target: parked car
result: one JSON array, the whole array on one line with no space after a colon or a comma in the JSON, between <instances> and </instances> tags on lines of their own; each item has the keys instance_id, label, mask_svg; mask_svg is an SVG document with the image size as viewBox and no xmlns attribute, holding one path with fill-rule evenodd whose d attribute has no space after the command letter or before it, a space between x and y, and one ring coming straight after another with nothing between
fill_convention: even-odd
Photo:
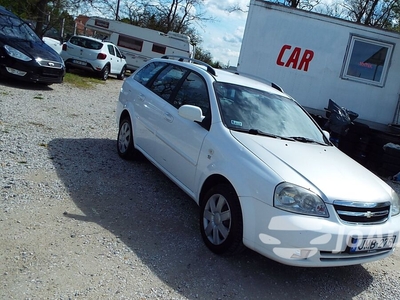
<instances>
[{"instance_id":1,"label":"parked car","mask_svg":"<svg viewBox=\"0 0 400 300\"><path fill-rule=\"evenodd\" d=\"M65 74L65 66L61 56L40 39L28 24L11 12L0 6L0 76L28 81L48 84L57 83L61 83Z\"/></svg>"},{"instance_id":2,"label":"parked car","mask_svg":"<svg viewBox=\"0 0 400 300\"><path fill-rule=\"evenodd\" d=\"M42 39L43 41L60 55L61 55L62 49L62 43L58 40L50 37L44 36Z\"/></svg>"},{"instance_id":3,"label":"parked car","mask_svg":"<svg viewBox=\"0 0 400 300\"><path fill-rule=\"evenodd\" d=\"M125 58L117 47L112 43L85 36L72 36L68 41L63 44L61 55L65 62L67 69L81 69L95 72L104 80L106 80L110 74L115 74L121 80L125 78L126 66L126 62Z\"/></svg>"},{"instance_id":4,"label":"parked car","mask_svg":"<svg viewBox=\"0 0 400 300\"><path fill-rule=\"evenodd\" d=\"M288 265L311 267L341 266L365 263L384 258L393 253L400 231L399 197L386 183L343 153L329 141L329 133L323 131L299 104L274 84L257 81L248 77L216 69L199 62L191 63L166 58L152 59L124 81L116 110L118 128L117 145L118 154L124 159L135 158L140 152L193 199L200 207L200 229L202 238L209 249L218 254L239 252L246 246L272 259Z\"/></svg>"}]
</instances>

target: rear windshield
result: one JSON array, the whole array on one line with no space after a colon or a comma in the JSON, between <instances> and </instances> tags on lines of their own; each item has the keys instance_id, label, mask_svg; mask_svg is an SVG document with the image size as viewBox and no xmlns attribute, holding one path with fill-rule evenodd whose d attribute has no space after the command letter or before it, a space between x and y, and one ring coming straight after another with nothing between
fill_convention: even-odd
<instances>
[{"instance_id":1,"label":"rear windshield","mask_svg":"<svg viewBox=\"0 0 400 300\"><path fill-rule=\"evenodd\" d=\"M91 39L87 39L83 37L79 37L75 36L76 37L71 37L70 41L68 41L72 44L85 48L90 49L97 50L101 49L103 45L101 42L92 40Z\"/></svg>"},{"instance_id":2,"label":"rear windshield","mask_svg":"<svg viewBox=\"0 0 400 300\"><path fill-rule=\"evenodd\" d=\"M8 15L0 13L0 35L5 36L8 38L24 40L29 41L40 41L40 39L27 23L23 22L21 19Z\"/></svg>"}]
</instances>

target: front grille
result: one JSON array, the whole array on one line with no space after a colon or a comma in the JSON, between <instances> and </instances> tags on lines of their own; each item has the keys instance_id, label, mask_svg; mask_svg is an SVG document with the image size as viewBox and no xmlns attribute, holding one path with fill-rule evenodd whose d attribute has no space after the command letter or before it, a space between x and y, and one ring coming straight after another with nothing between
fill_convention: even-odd
<instances>
[{"instance_id":1,"label":"front grille","mask_svg":"<svg viewBox=\"0 0 400 300\"><path fill-rule=\"evenodd\" d=\"M63 65L62 64L62 63L54 61L46 60L38 60L39 65L43 66L44 67L57 69L61 69Z\"/></svg>"},{"instance_id":2,"label":"front grille","mask_svg":"<svg viewBox=\"0 0 400 300\"><path fill-rule=\"evenodd\" d=\"M333 203L335 210L338 215L340 219L346 222L361 224L371 224L384 223L388 219L390 212L390 207L391 203L389 201L378 203L360 202L342 201L338 200Z\"/></svg>"}]
</instances>

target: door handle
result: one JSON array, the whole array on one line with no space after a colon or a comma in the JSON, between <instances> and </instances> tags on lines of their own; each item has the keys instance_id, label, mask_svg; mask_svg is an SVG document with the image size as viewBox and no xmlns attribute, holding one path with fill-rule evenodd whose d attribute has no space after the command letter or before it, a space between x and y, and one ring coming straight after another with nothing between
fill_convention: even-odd
<instances>
[{"instance_id":1,"label":"door handle","mask_svg":"<svg viewBox=\"0 0 400 300\"><path fill-rule=\"evenodd\" d=\"M139 97L138 97L140 101L144 102L145 100L145 96L142 94L140 94Z\"/></svg>"},{"instance_id":2,"label":"door handle","mask_svg":"<svg viewBox=\"0 0 400 300\"><path fill-rule=\"evenodd\" d=\"M167 122L172 123L174 119L172 115L171 114L167 112L168 113L165 113L164 117Z\"/></svg>"}]
</instances>

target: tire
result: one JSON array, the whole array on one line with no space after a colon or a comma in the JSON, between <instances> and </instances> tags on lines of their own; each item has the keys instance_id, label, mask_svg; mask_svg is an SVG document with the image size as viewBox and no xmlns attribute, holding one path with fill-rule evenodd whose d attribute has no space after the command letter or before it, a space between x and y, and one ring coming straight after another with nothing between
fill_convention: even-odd
<instances>
[{"instance_id":1,"label":"tire","mask_svg":"<svg viewBox=\"0 0 400 300\"><path fill-rule=\"evenodd\" d=\"M102 80L106 81L108 79L110 68L111 67L107 64L100 73L100 76Z\"/></svg>"},{"instance_id":2,"label":"tire","mask_svg":"<svg viewBox=\"0 0 400 300\"><path fill-rule=\"evenodd\" d=\"M118 155L122 158L126 160L134 159L137 155L137 151L134 147L133 134L133 129L131 123L130 117L126 117L120 122L118 134L117 139L117 147Z\"/></svg>"},{"instance_id":3,"label":"tire","mask_svg":"<svg viewBox=\"0 0 400 300\"><path fill-rule=\"evenodd\" d=\"M242 213L238 197L233 187L227 184L219 184L210 189L200 203L200 229L203 240L207 247L213 252L217 254L225 254L230 255L242 252L246 248L243 244L243 224Z\"/></svg>"},{"instance_id":4,"label":"tire","mask_svg":"<svg viewBox=\"0 0 400 300\"><path fill-rule=\"evenodd\" d=\"M123 80L125 78L126 66L124 66L121 71L121 73L116 77L120 80Z\"/></svg>"}]
</instances>

